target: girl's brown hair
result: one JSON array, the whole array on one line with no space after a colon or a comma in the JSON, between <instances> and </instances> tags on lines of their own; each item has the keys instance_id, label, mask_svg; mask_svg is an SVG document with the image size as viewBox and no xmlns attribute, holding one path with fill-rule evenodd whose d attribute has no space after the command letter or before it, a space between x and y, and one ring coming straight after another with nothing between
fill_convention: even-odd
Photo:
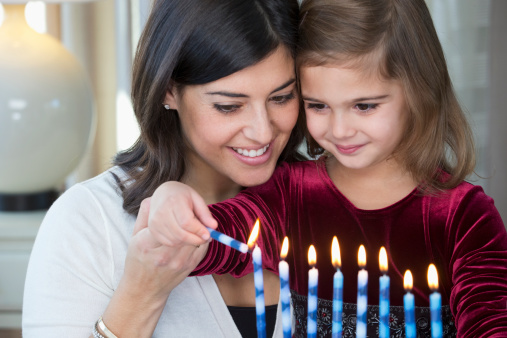
<instances>
[{"instance_id":1,"label":"girl's brown hair","mask_svg":"<svg viewBox=\"0 0 507 338\"><path fill-rule=\"evenodd\" d=\"M172 84L182 89L187 85L194 85L212 82L260 62L280 47L284 47L295 58L299 13L297 0L156 0L138 44L133 67L132 94L133 108L142 133L132 148L118 154L113 162L125 171L127 178L121 181L116 177L123 194L123 209L132 214L137 214L142 200L152 195L157 187L165 181L180 180L185 172L186 151L178 114L165 111L163 104L164 97ZM298 122L279 160L291 161L305 159L296 151L303 138L304 114L300 113Z\"/></svg>"},{"instance_id":2,"label":"girl's brown hair","mask_svg":"<svg viewBox=\"0 0 507 338\"><path fill-rule=\"evenodd\" d=\"M328 63L344 63L377 72L382 78L401 81L409 109L404 137L394 154L419 184L422 191L433 192L454 187L472 173L475 165L475 152L472 133L463 111L456 98L448 72L443 52L428 9L424 0L303 0L301 7L300 39L298 48L297 67L322 65ZM321 154L324 150L308 135L308 151L311 156ZM451 175L441 175L442 170Z\"/></svg>"}]
</instances>

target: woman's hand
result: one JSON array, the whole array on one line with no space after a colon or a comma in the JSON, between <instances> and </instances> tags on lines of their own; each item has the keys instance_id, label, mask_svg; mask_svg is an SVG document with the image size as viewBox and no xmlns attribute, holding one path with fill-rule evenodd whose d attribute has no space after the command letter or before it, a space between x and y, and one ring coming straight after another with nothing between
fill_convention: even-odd
<instances>
[{"instance_id":1,"label":"woman's hand","mask_svg":"<svg viewBox=\"0 0 507 338\"><path fill-rule=\"evenodd\" d=\"M207 244L199 247L179 241L176 245L164 245L153 234L149 226L151 221L150 217L153 206L153 198L143 200L141 205L127 252L124 274L103 316L104 323L112 332L121 337L151 337L154 331L171 291L187 277L203 258L207 249ZM159 203L156 207L163 207L164 203ZM161 213L153 213L161 218ZM200 239L201 243L206 241Z\"/></svg>"}]
</instances>

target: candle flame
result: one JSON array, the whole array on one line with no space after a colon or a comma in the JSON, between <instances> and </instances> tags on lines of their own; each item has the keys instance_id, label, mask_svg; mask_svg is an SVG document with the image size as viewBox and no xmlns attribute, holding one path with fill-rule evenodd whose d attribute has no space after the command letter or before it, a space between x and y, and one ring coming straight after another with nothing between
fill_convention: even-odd
<instances>
[{"instance_id":1,"label":"candle flame","mask_svg":"<svg viewBox=\"0 0 507 338\"><path fill-rule=\"evenodd\" d=\"M358 252L358 264L360 269L364 269L366 266L366 254L364 245L361 245Z\"/></svg>"},{"instance_id":2,"label":"candle flame","mask_svg":"<svg viewBox=\"0 0 507 338\"><path fill-rule=\"evenodd\" d=\"M338 241L336 236L334 236L332 242L332 263L335 269L340 269L341 267L341 260L340 249Z\"/></svg>"},{"instance_id":3,"label":"candle flame","mask_svg":"<svg viewBox=\"0 0 507 338\"><path fill-rule=\"evenodd\" d=\"M283 241L281 252L280 256L283 261L286 258L288 251L289 244L288 239L288 237L285 237Z\"/></svg>"},{"instance_id":4,"label":"candle flame","mask_svg":"<svg viewBox=\"0 0 507 338\"><path fill-rule=\"evenodd\" d=\"M259 234L260 228L260 222L258 218L257 219L249 237L247 244L250 250L252 250L255 246Z\"/></svg>"},{"instance_id":5,"label":"candle flame","mask_svg":"<svg viewBox=\"0 0 507 338\"><path fill-rule=\"evenodd\" d=\"M412 274L410 270L406 270L404 277L404 288L406 292L410 292L412 290L413 284L413 279Z\"/></svg>"},{"instance_id":6,"label":"candle flame","mask_svg":"<svg viewBox=\"0 0 507 338\"><path fill-rule=\"evenodd\" d=\"M382 274L386 274L388 270L388 262L387 255L385 247L382 246L379 253L379 262L380 270Z\"/></svg>"},{"instance_id":7,"label":"candle flame","mask_svg":"<svg viewBox=\"0 0 507 338\"><path fill-rule=\"evenodd\" d=\"M436 268L434 264L430 264L428 270L428 283L429 287L432 291L436 291L438 288L438 276Z\"/></svg>"},{"instance_id":8,"label":"candle flame","mask_svg":"<svg viewBox=\"0 0 507 338\"><path fill-rule=\"evenodd\" d=\"M316 251L313 245L310 245L310 247L308 253L308 260L310 267L312 267L313 268L316 264Z\"/></svg>"}]
</instances>

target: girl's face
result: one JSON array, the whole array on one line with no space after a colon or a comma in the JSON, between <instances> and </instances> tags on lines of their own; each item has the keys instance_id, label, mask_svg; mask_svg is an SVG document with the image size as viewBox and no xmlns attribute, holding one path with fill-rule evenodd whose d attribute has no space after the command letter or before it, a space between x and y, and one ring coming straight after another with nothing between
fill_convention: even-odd
<instances>
[{"instance_id":1,"label":"girl's face","mask_svg":"<svg viewBox=\"0 0 507 338\"><path fill-rule=\"evenodd\" d=\"M302 67L300 74L303 100L309 132L322 147L334 155L343 168L354 169L364 169L373 168L384 165L401 141L404 130L405 122L408 110L401 84L397 81L388 81L380 79L376 74L367 76L358 69L331 64L322 66L308 67Z\"/></svg>"},{"instance_id":2,"label":"girl's face","mask_svg":"<svg viewBox=\"0 0 507 338\"><path fill-rule=\"evenodd\" d=\"M299 108L293 59L285 49L280 48L261 62L208 84L185 86L181 92L174 90L166 95L165 103L176 109L180 119L182 129L189 151L186 162L189 175L198 175L200 180L210 179L215 180L225 178L243 186L251 186L260 184L268 180L273 172L277 161L288 140L297 120Z\"/></svg>"}]
</instances>

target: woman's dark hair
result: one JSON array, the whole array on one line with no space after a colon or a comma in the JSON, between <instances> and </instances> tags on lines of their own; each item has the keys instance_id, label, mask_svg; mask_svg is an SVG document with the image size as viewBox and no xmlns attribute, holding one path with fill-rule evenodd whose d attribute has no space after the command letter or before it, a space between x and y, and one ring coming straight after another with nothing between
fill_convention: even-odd
<instances>
[{"instance_id":1,"label":"woman's dark hair","mask_svg":"<svg viewBox=\"0 0 507 338\"><path fill-rule=\"evenodd\" d=\"M124 209L131 214L137 214L141 201L152 194L159 185L168 180L181 180L185 170L185 150L178 114L166 112L162 104L166 94L172 85L179 87L208 83L227 76L261 61L280 47L284 47L295 58L299 17L298 0L156 0L139 41L133 66L132 95L133 108L141 130L140 136L131 148L117 154L113 164L120 166L127 173L127 179L119 184L123 193ZM300 113L297 124L279 161L290 161L302 159L296 150L303 137L304 114Z\"/></svg>"}]
</instances>

